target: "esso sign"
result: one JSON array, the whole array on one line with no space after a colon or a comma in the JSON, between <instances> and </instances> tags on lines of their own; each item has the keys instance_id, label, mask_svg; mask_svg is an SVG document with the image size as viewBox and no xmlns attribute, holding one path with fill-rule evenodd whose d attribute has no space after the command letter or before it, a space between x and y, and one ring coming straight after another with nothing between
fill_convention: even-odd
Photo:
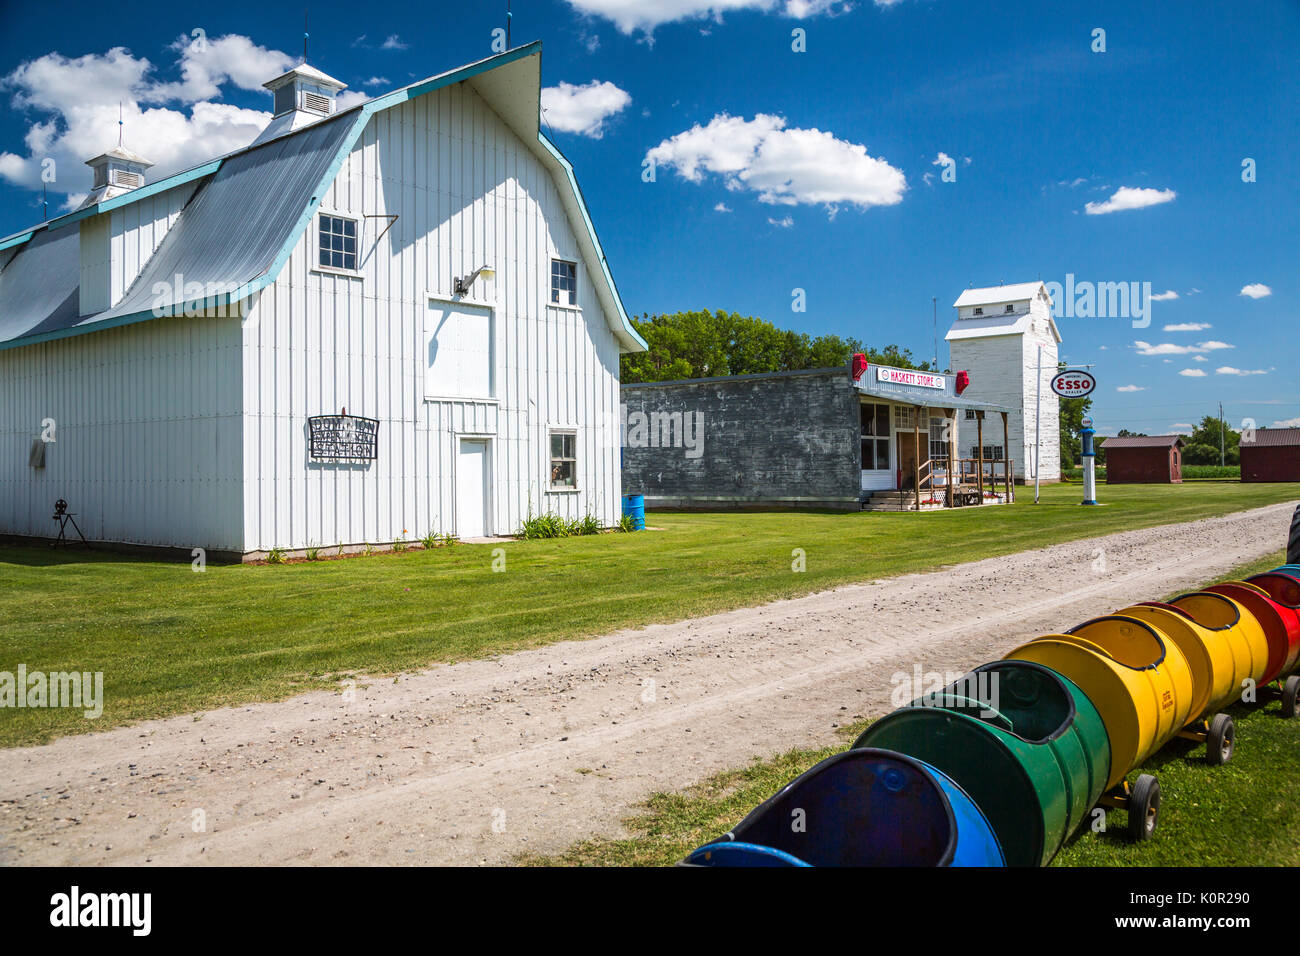
<instances>
[{"instance_id":1,"label":"esso sign","mask_svg":"<svg viewBox=\"0 0 1300 956\"><path fill-rule=\"evenodd\" d=\"M1062 397L1069 398L1077 398L1086 396L1092 393L1096 387L1096 379L1091 373L1081 370L1067 370L1056 375L1051 382L1051 388L1053 392Z\"/></svg>"}]
</instances>

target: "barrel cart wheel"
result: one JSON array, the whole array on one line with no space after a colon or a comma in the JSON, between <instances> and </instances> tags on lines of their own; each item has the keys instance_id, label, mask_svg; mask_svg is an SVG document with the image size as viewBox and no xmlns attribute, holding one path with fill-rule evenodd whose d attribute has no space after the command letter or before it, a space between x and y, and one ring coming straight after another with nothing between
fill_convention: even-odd
<instances>
[{"instance_id":1,"label":"barrel cart wheel","mask_svg":"<svg viewBox=\"0 0 1300 956\"><path fill-rule=\"evenodd\" d=\"M1227 714L1219 713L1214 716L1209 725L1206 742L1206 760L1212 766L1224 765L1231 760L1235 747L1235 724L1232 718Z\"/></svg>"},{"instance_id":2,"label":"barrel cart wheel","mask_svg":"<svg viewBox=\"0 0 1300 956\"><path fill-rule=\"evenodd\" d=\"M1129 837L1135 842L1142 842L1150 839L1154 833L1158 822L1161 800L1159 783L1153 775L1143 774L1138 777L1127 799Z\"/></svg>"},{"instance_id":3,"label":"barrel cart wheel","mask_svg":"<svg viewBox=\"0 0 1300 956\"><path fill-rule=\"evenodd\" d=\"M1102 796L1099 802L1100 806L1125 810L1128 815L1128 836L1134 842L1144 842L1152 837L1157 827L1161 803L1161 794L1158 781L1152 774L1141 774L1132 786L1125 780Z\"/></svg>"},{"instance_id":4,"label":"barrel cart wheel","mask_svg":"<svg viewBox=\"0 0 1300 956\"><path fill-rule=\"evenodd\" d=\"M1281 697L1282 708L1281 716L1288 719L1300 717L1300 675L1293 675L1288 677L1284 685Z\"/></svg>"},{"instance_id":5,"label":"barrel cart wheel","mask_svg":"<svg viewBox=\"0 0 1300 956\"><path fill-rule=\"evenodd\" d=\"M1203 718L1196 721L1178 734L1180 738L1206 744L1206 762L1212 766L1218 766L1228 763L1232 758L1235 748L1235 723L1229 715L1222 713L1217 713L1209 721Z\"/></svg>"}]
</instances>

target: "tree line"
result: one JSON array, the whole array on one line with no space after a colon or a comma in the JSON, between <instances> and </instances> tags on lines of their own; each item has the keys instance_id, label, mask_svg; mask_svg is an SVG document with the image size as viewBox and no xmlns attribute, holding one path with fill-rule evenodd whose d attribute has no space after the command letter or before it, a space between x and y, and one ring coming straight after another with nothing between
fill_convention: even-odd
<instances>
[{"instance_id":1,"label":"tree line","mask_svg":"<svg viewBox=\"0 0 1300 956\"><path fill-rule=\"evenodd\" d=\"M701 310L633 317L631 322L650 348L644 353L624 354L621 359L621 379L627 384L847 366L854 353L863 352L871 363L934 372L930 362L917 361L909 350L892 344L879 349L866 346L861 340L833 335L814 336L778 327L769 321L732 312Z\"/></svg>"}]
</instances>

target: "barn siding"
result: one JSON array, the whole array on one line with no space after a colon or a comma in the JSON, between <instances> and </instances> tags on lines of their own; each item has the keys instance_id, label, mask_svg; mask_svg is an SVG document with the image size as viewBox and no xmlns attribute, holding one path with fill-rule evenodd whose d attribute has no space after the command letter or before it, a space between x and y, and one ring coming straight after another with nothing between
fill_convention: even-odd
<instances>
[{"instance_id":1,"label":"barn siding","mask_svg":"<svg viewBox=\"0 0 1300 956\"><path fill-rule=\"evenodd\" d=\"M322 199L321 209L355 217L395 214L399 217L375 245L386 219L364 218L360 278L313 271L314 221L275 283L261 294L245 322L242 396L246 417L242 467L248 488L243 522L249 550L415 539L429 532L454 533L455 458L460 435L491 437L493 532L514 533L528 512L554 511L573 519L591 513L610 526L620 513L617 432L619 349L590 279L595 264L583 260L551 174L478 95L462 83L374 115ZM424 400L425 320L430 296L450 297L454 276L464 276L487 262L497 270L495 282L476 282L471 294L493 306L495 402ZM307 417L343 409L380 420L378 461L362 465L310 463L307 454ZM551 494L546 489L548 426L577 426L579 438L579 493ZM579 311L548 306L551 256L579 261Z\"/></svg>"},{"instance_id":2,"label":"barn siding","mask_svg":"<svg viewBox=\"0 0 1300 956\"><path fill-rule=\"evenodd\" d=\"M0 533L45 536L54 534L53 505L58 498L66 499L87 539L159 546L242 552L240 413L237 374L241 340L238 319L168 318L0 352ZM31 441L40 436L44 418L55 420L54 442L47 445L45 469L28 466Z\"/></svg>"}]
</instances>

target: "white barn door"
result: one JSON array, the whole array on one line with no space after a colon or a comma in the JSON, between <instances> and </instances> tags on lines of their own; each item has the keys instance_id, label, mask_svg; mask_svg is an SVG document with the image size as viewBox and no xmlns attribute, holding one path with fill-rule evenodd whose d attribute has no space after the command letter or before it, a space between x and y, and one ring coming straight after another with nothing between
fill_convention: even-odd
<instances>
[{"instance_id":1,"label":"white barn door","mask_svg":"<svg viewBox=\"0 0 1300 956\"><path fill-rule=\"evenodd\" d=\"M460 439L456 479L456 533L461 539L490 536L490 529L488 509L490 498L489 488L490 484L488 465L488 442L483 439Z\"/></svg>"}]
</instances>

